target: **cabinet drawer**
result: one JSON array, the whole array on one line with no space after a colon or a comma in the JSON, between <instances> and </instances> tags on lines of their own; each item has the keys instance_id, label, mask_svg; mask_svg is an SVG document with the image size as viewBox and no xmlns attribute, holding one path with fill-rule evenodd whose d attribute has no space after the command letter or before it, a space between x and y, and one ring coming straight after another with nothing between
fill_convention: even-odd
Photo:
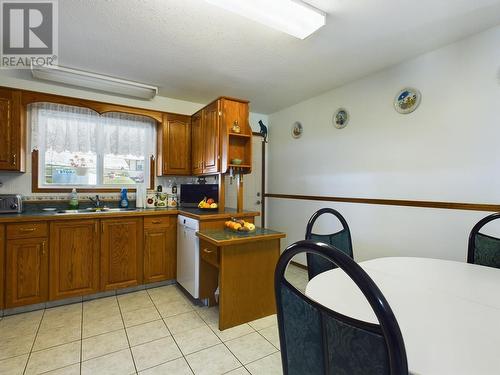
<instances>
[{"instance_id":1,"label":"cabinet drawer","mask_svg":"<svg viewBox=\"0 0 500 375\"><path fill-rule=\"evenodd\" d=\"M205 242L201 242L203 243L200 243L200 248L201 258L208 263L216 267L219 267L219 248L214 245Z\"/></svg>"},{"instance_id":2,"label":"cabinet drawer","mask_svg":"<svg viewBox=\"0 0 500 375\"><path fill-rule=\"evenodd\" d=\"M175 218L176 216L169 215L167 216L159 216L145 217L144 220L144 228L164 228L169 227L173 225L174 221L172 218Z\"/></svg>"},{"instance_id":3,"label":"cabinet drawer","mask_svg":"<svg viewBox=\"0 0 500 375\"><path fill-rule=\"evenodd\" d=\"M48 237L48 227L47 223L33 222L26 222L28 223L16 224L11 224L7 225L7 239L35 238L40 237Z\"/></svg>"}]
</instances>

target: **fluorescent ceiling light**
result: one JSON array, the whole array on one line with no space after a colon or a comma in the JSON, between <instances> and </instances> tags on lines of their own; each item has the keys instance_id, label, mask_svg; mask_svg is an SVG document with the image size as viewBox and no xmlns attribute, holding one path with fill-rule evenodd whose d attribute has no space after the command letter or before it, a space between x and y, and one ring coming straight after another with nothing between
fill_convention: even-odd
<instances>
[{"instance_id":1,"label":"fluorescent ceiling light","mask_svg":"<svg viewBox=\"0 0 500 375\"><path fill-rule=\"evenodd\" d=\"M70 85L101 91L112 93L135 98L146 99L152 99L157 95L158 91L157 87L135 82L98 74L83 71L59 66L41 66L31 65L32 76L38 79L47 80Z\"/></svg>"},{"instance_id":2,"label":"fluorescent ceiling light","mask_svg":"<svg viewBox=\"0 0 500 375\"><path fill-rule=\"evenodd\" d=\"M301 39L304 39L320 28L325 25L325 13L301 1L295 0L205 0L212 4L280 31L284 32Z\"/></svg>"}]
</instances>

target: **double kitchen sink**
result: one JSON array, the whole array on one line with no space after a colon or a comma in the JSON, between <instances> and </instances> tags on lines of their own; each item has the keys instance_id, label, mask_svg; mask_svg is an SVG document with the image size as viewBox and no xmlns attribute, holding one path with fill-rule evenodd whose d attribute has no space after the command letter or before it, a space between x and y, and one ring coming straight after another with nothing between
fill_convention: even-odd
<instances>
[{"instance_id":1,"label":"double kitchen sink","mask_svg":"<svg viewBox=\"0 0 500 375\"><path fill-rule=\"evenodd\" d=\"M120 212L131 212L138 211L138 209L134 208L108 208L104 207L102 208L98 208L92 207L94 208L78 209L74 210L70 209L66 210L61 210L55 211L55 214L59 215L70 214L78 214L99 213Z\"/></svg>"}]
</instances>

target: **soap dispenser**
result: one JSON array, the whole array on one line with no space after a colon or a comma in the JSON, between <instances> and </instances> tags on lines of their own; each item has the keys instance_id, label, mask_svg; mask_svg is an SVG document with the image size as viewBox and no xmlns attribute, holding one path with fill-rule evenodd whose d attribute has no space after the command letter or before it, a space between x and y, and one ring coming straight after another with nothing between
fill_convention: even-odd
<instances>
[{"instance_id":1,"label":"soap dispenser","mask_svg":"<svg viewBox=\"0 0 500 375\"><path fill-rule=\"evenodd\" d=\"M78 195L77 194L76 188L73 188L70 196L69 207L69 209L73 210L77 210L79 207Z\"/></svg>"},{"instance_id":2,"label":"soap dispenser","mask_svg":"<svg viewBox=\"0 0 500 375\"><path fill-rule=\"evenodd\" d=\"M121 191L120 204L120 208L127 208L129 207L129 203L127 194L127 190L126 188L122 188Z\"/></svg>"}]
</instances>

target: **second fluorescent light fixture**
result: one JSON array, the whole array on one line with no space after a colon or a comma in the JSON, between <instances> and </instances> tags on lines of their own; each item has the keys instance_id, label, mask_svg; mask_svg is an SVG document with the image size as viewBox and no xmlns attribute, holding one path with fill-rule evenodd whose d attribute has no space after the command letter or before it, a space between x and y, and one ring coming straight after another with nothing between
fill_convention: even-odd
<instances>
[{"instance_id":1,"label":"second fluorescent light fixture","mask_svg":"<svg viewBox=\"0 0 500 375\"><path fill-rule=\"evenodd\" d=\"M134 98L145 99L152 99L157 95L158 91L157 87L104 75L58 66L40 66L32 65L31 69L33 77L38 79L47 80L84 88L111 93Z\"/></svg>"},{"instance_id":2,"label":"second fluorescent light fixture","mask_svg":"<svg viewBox=\"0 0 500 375\"><path fill-rule=\"evenodd\" d=\"M289 34L300 39L304 39L325 25L326 17L325 13L301 1L295 0L206 0L207 2L272 28Z\"/></svg>"}]
</instances>

